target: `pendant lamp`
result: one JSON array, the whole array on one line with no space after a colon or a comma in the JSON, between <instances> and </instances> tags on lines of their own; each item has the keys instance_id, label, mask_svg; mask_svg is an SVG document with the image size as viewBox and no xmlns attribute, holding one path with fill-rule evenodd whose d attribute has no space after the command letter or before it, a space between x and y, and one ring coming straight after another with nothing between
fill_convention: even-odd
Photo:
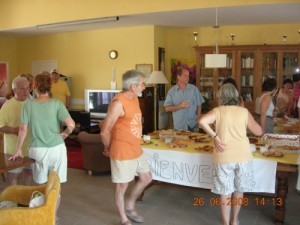
<instances>
[{"instance_id":1,"label":"pendant lamp","mask_svg":"<svg viewBox=\"0 0 300 225\"><path fill-rule=\"evenodd\" d=\"M205 68L222 68L226 67L227 54L219 54L218 45L216 42L216 49L214 54L205 54ZM214 29L218 29L219 28L218 21L218 9L216 6L216 23L213 27Z\"/></svg>"}]
</instances>

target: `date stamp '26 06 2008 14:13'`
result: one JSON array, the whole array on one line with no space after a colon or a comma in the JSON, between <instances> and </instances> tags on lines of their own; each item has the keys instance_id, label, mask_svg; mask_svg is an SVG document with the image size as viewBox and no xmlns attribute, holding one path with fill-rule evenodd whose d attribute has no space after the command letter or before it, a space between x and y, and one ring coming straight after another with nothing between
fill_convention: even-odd
<instances>
[{"instance_id":1,"label":"date stamp '26 06 2008 14:13'","mask_svg":"<svg viewBox=\"0 0 300 225\"><path fill-rule=\"evenodd\" d=\"M243 206L247 206L251 204L253 204L257 206L265 206L269 205L276 206L282 206L283 204L283 199L281 198L277 198L273 197L273 198L260 197L256 197L252 199L250 198L250 199L246 197L242 198L227 198L224 204L228 205L229 206L236 206L238 205ZM194 200L193 206L197 207L201 207L206 205L213 206L221 206L221 198L213 198L206 199L203 197L196 197L192 200Z\"/></svg>"}]
</instances>

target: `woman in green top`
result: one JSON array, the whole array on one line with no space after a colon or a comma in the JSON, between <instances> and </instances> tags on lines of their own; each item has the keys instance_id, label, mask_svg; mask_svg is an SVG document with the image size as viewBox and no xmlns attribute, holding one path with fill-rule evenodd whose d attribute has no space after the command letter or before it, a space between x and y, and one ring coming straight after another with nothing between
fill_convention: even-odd
<instances>
[{"instance_id":1,"label":"woman in green top","mask_svg":"<svg viewBox=\"0 0 300 225\"><path fill-rule=\"evenodd\" d=\"M53 170L57 172L59 175L61 183L66 182L67 180L67 157L66 148L64 140L73 131L75 124L69 113L63 103L56 99L52 99L49 95L51 88L51 79L49 76L40 74L34 78L34 91L37 97L34 99L29 99L25 104L21 116L21 124L19 132L16 153L12 158L13 160L17 157L22 157L21 146L23 145L24 139L29 129L31 133L31 137L29 153L29 157L35 160L33 167L33 178L36 183L42 184L47 182L49 172ZM61 132L60 127L60 123L65 123L66 129Z\"/></svg>"}]
</instances>

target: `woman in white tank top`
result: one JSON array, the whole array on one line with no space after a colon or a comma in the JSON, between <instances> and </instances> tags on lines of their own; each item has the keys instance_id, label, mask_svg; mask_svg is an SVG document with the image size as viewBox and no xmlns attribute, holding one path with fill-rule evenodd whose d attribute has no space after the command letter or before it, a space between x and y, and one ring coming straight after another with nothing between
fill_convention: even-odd
<instances>
[{"instance_id":1,"label":"woman in white tank top","mask_svg":"<svg viewBox=\"0 0 300 225\"><path fill-rule=\"evenodd\" d=\"M262 128L264 133L273 133L274 123L273 119L273 115L275 107L273 101L273 96L276 90L277 83L275 78L269 78L265 79L262 85L262 94L258 97L257 98L255 104L255 117L256 121L260 124Z\"/></svg>"}]
</instances>

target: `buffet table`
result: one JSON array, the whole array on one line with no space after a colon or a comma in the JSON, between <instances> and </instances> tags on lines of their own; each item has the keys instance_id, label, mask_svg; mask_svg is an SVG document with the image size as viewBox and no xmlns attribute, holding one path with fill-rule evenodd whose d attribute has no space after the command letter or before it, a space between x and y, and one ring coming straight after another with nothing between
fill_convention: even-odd
<instances>
[{"instance_id":1,"label":"buffet table","mask_svg":"<svg viewBox=\"0 0 300 225\"><path fill-rule=\"evenodd\" d=\"M212 156L211 151L206 151L210 148L213 148L213 141L202 143L189 143L188 146L181 148L172 148L167 144L157 139L151 139L150 144L143 145L143 149L152 172L153 180L158 181L175 184L199 188L211 189L212 177ZM300 164L299 154L287 154L280 158L272 157L267 157L260 155L258 151L253 153L254 159L254 166L256 186L251 192L268 193L277 193L277 197L284 200L282 205L276 207L276 224L283 224L285 215L285 200L287 195L288 183L288 172L296 172L297 165ZM278 181L276 184L276 177Z\"/></svg>"},{"instance_id":2,"label":"buffet table","mask_svg":"<svg viewBox=\"0 0 300 225\"><path fill-rule=\"evenodd\" d=\"M288 118L274 118L274 122L275 124L274 129L274 133L281 134L299 134L299 119L295 118L291 118L287 117Z\"/></svg>"}]
</instances>

